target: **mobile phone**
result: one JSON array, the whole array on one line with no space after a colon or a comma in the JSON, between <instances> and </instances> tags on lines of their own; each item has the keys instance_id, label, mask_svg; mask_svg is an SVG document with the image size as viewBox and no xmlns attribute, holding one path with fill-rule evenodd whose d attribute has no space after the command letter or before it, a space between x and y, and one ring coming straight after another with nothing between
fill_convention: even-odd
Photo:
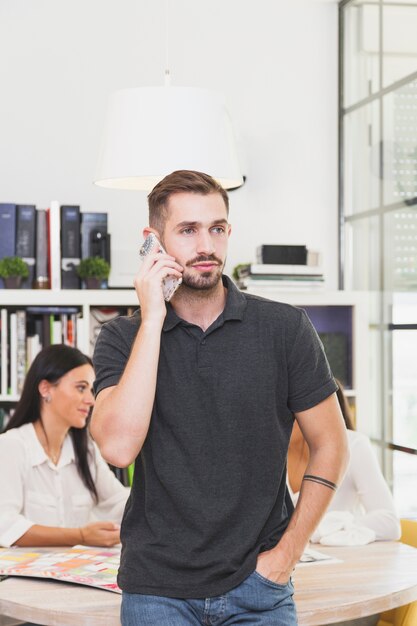
<instances>
[{"instance_id":1,"label":"mobile phone","mask_svg":"<svg viewBox=\"0 0 417 626\"><path fill-rule=\"evenodd\" d=\"M164 296L165 301L169 301L172 297L182 282L182 278L178 278L174 276L168 276L163 279L162 284L163 298ZM152 253L159 245L159 251L162 253L166 253L156 236L151 232L146 238L141 248L140 249L139 254L142 260L149 254Z\"/></svg>"}]
</instances>

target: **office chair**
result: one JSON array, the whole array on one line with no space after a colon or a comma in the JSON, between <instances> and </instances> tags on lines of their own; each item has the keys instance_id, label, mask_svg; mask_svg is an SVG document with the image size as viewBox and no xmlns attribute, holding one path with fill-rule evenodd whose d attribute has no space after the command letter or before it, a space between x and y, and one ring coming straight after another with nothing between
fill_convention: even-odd
<instances>
[{"instance_id":1,"label":"office chair","mask_svg":"<svg viewBox=\"0 0 417 626\"><path fill-rule=\"evenodd\" d=\"M388 611L382 613L376 626L417 626L417 600L407 605ZM402 519L401 524L402 535L401 536L401 542L417 548L417 521Z\"/></svg>"}]
</instances>

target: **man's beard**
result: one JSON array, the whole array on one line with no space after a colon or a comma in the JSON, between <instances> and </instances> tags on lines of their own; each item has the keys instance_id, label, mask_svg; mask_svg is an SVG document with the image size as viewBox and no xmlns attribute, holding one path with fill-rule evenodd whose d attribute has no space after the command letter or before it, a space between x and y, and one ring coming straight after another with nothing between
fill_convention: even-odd
<instances>
[{"instance_id":1,"label":"man's beard","mask_svg":"<svg viewBox=\"0 0 417 626\"><path fill-rule=\"evenodd\" d=\"M210 290L217 286L221 280L224 263L218 258L213 255L207 256L199 256L192 260L186 263L182 278L182 284L192 290ZM197 274L192 274L187 271L187 267L190 267L195 264L202 262L212 262L217 264L216 268L212 270Z\"/></svg>"}]
</instances>

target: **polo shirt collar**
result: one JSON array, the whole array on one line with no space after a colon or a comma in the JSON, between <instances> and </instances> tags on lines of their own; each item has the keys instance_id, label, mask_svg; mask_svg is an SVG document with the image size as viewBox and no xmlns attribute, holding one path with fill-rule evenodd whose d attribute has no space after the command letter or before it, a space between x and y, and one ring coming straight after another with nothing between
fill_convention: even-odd
<instances>
[{"instance_id":1,"label":"polo shirt collar","mask_svg":"<svg viewBox=\"0 0 417 626\"><path fill-rule=\"evenodd\" d=\"M236 320L242 320L243 318L247 303L244 296L229 277L223 274L222 278L223 284L227 289L226 305L222 314L224 321L235 319ZM167 314L164 321L163 327L163 331L166 332L171 330L180 323L184 321L176 314L170 303L167 303Z\"/></svg>"}]
</instances>

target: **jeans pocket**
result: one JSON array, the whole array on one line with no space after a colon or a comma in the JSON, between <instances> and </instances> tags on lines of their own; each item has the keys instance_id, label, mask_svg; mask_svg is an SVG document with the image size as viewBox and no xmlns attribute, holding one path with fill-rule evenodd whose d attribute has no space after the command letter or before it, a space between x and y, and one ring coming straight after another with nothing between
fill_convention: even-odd
<instances>
[{"instance_id":1,"label":"jeans pocket","mask_svg":"<svg viewBox=\"0 0 417 626\"><path fill-rule=\"evenodd\" d=\"M264 584L269 586L270 587L280 590L286 589L290 584L291 586L291 579L286 583L277 583L263 576L256 570L255 570L252 575Z\"/></svg>"}]
</instances>

